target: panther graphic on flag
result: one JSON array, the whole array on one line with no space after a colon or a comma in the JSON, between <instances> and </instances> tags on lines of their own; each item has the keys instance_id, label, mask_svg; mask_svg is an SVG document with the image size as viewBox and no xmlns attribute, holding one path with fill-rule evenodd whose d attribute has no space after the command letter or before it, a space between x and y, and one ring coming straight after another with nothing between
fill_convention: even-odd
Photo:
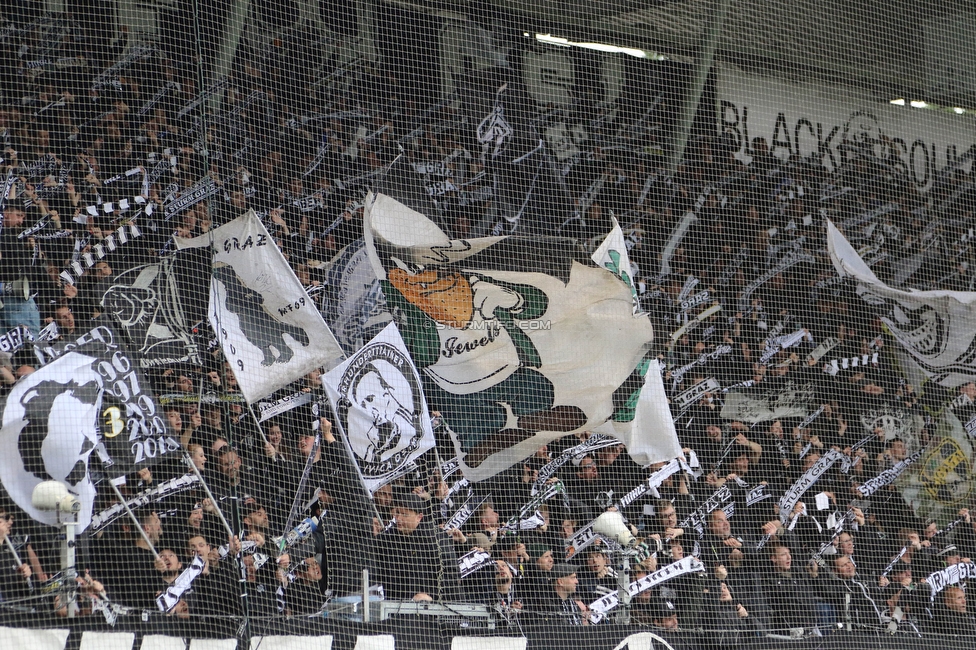
<instances>
[{"instance_id":1,"label":"panther graphic on flag","mask_svg":"<svg viewBox=\"0 0 976 650\"><path fill-rule=\"evenodd\" d=\"M24 394L20 402L24 409L26 424L20 433L17 445L26 470L41 480L62 480L71 486L76 485L87 478L87 458L97 442L78 431L69 445L66 441L53 439L55 428L50 426L49 421L52 416L56 417L61 412L54 408L58 398L72 398L84 404L97 405L101 388L95 381L80 385L74 383L62 384L54 381L46 380L39 383Z\"/></svg>"},{"instance_id":2,"label":"panther graphic on flag","mask_svg":"<svg viewBox=\"0 0 976 650\"><path fill-rule=\"evenodd\" d=\"M224 285L226 293L225 308L238 316L242 333L248 341L263 353L262 366L269 366L276 363L288 363L294 355L294 351L283 336L287 334L304 348L311 344L307 333L299 327L281 322L273 318L264 306L264 297L242 283L231 266L214 268L214 278ZM279 354L275 358L274 349Z\"/></svg>"}]
</instances>

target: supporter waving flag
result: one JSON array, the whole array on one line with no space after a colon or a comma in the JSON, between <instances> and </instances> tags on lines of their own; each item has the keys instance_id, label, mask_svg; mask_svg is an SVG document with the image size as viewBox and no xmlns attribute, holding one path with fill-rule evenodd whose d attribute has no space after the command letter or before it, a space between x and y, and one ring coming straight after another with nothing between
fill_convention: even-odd
<instances>
[{"instance_id":1,"label":"supporter waving flag","mask_svg":"<svg viewBox=\"0 0 976 650\"><path fill-rule=\"evenodd\" d=\"M422 370L424 390L431 408L440 411L451 431L467 477L477 481L490 477L533 453L543 444L567 433L594 429L614 419L616 411L626 406L620 391L646 353L654 333L646 315L634 315L631 288L612 272L598 266L570 239L524 240L517 237L451 239L427 217L382 193L368 196L364 222L370 258L382 280L389 308L416 366ZM653 462L673 456L672 433L665 445L654 439L657 432L646 431L642 437L647 460Z\"/></svg>"}]
</instances>

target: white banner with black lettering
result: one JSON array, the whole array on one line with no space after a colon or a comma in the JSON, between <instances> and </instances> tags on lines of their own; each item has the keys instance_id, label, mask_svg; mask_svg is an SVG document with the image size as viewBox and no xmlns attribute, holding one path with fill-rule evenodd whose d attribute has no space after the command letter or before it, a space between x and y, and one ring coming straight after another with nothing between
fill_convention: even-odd
<instances>
[{"instance_id":1,"label":"white banner with black lettering","mask_svg":"<svg viewBox=\"0 0 976 650\"><path fill-rule=\"evenodd\" d=\"M179 249L211 247L213 259L209 312L210 323L217 334L224 354L235 374L242 392L249 403L253 403L318 368L333 368L344 356L338 343L292 269L252 209L242 216L200 237L176 240Z\"/></svg>"},{"instance_id":2,"label":"white banner with black lettering","mask_svg":"<svg viewBox=\"0 0 976 650\"><path fill-rule=\"evenodd\" d=\"M756 391L744 392L728 392L721 413L722 419L753 423L788 418L806 418L808 405L812 402L814 395L813 384L796 384L789 382L782 390L760 392Z\"/></svg>"},{"instance_id":3,"label":"white banner with black lettering","mask_svg":"<svg viewBox=\"0 0 976 650\"><path fill-rule=\"evenodd\" d=\"M630 583L628 590L631 597L679 576L697 572L704 572L706 569L699 559L689 555L639 579ZM592 613L591 620L598 622L609 611L616 607L619 603L618 592L612 592L589 604L589 609Z\"/></svg>"},{"instance_id":4,"label":"white banner with black lettering","mask_svg":"<svg viewBox=\"0 0 976 650\"><path fill-rule=\"evenodd\" d=\"M784 493L779 502L780 508L779 514L781 522L785 524L796 504L807 490L838 461L849 462L848 458L841 452L836 449L832 449L826 453L808 470Z\"/></svg>"},{"instance_id":5,"label":"white banner with black lettering","mask_svg":"<svg viewBox=\"0 0 976 650\"><path fill-rule=\"evenodd\" d=\"M893 482L913 463L920 459L922 455L921 449L905 459L900 461L890 468L881 472L879 475L867 481L856 489L862 497L867 497L873 494L879 489Z\"/></svg>"},{"instance_id":6,"label":"white banner with black lettering","mask_svg":"<svg viewBox=\"0 0 976 650\"><path fill-rule=\"evenodd\" d=\"M259 422L263 422L269 419L303 405L307 404L311 402L312 396L310 392L297 392L270 402L262 401L258 401L259 417Z\"/></svg>"},{"instance_id":7,"label":"white banner with black lettering","mask_svg":"<svg viewBox=\"0 0 976 650\"><path fill-rule=\"evenodd\" d=\"M751 155L751 141L757 138L765 139L774 155L784 158L790 155L814 156L831 172L844 164L847 155L841 145L877 142L875 153L890 164L904 166L920 191L929 190L937 173L976 143L971 123L966 117L936 110L916 110L891 105L847 87L808 83L794 83L724 69L718 76L716 95L718 106L718 131L730 134L740 155ZM879 143L882 137L890 139L883 145Z\"/></svg>"},{"instance_id":8,"label":"white banner with black lettering","mask_svg":"<svg viewBox=\"0 0 976 650\"><path fill-rule=\"evenodd\" d=\"M976 578L976 565L971 562L961 562L936 572L929 575L926 580L931 590L931 600L934 600L936 595L942 590L951 585L957 584L961 581Z\"/></svg>"}]
</instances>

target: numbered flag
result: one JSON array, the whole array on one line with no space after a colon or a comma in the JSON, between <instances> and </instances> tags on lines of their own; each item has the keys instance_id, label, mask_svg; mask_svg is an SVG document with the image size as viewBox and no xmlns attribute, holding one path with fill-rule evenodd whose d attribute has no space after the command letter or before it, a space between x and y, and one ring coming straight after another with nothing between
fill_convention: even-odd
<instances>
[{"instance_id":1,"label":"numbered flag","mask_svg":"<svg viewBox=\"0 0 976 650\"><path fill-rule=\"evenodd\" d=\"M6 400L0 432L0 480L12 499L36 521L57 526L57 513L37 510L32 504L32 491L42 481L55 480L61 482L80 503L79 530L83 530L90 524L96 489L88 472L90 456L94 451L110 479L122 483L124 475L180 452L180 442L170 434L147 383L110 328L99 326L66 345L58 358L25 377L14 386Z\"/></svg>"},{"instance_id":2,"label":"numbered flag","mask_svg":"<svg viewBox=\"0 0 976 650\"><path fill-rule=\"evenodd\" d=\"M192 239L177 239L178 248L210 248L213 255L209 305L209 322L216 333L225 357L231 365L245 399L253 403L318 368L331 369L345 357L335 338L267 230L253 210L205 235Z\"/></svg>"}]
</instances>

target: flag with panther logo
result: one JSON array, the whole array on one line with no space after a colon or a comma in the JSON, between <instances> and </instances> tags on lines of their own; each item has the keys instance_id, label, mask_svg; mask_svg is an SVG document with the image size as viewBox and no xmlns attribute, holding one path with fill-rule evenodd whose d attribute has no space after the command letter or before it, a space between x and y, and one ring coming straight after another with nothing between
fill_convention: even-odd
<instances>
[{"instance_id":1,"label":"flag with panther logo","mask_svg":"<svg viewBox=\"0 0 976 650\"><path fill-rule=\"evenodd\" d=\"M209 309L209 321L248 403L253 403L316 369L335 367L344 357L341 348L291 267L257 215L251 210L242 216L204 235L191 239L177 239L178 248L211 248L212 258Z\"/></svg>"},{"instance_id":2,"label":"flag with panther logo","mask_svg":"<svg viewBox=\"0 0 976 650\"><path fill-rule=\"evenodd\" d=\"M54 480L62 483L79 502L78 531L84 530L90 523L95 495L95 486L89 471L92 454L100 461L100 470L115 484L124 483L125 475L181 453L180 441L172 436L147 380L121 344L118 334L105 325L99 325L76 339L64 343L57 358L17 382L6 398L0 432L0 481L13 501L34 519L49 525L58 525L57 513L39 510L32 505L32 490L42 482Z\"/></svg>"}]
</instances>

